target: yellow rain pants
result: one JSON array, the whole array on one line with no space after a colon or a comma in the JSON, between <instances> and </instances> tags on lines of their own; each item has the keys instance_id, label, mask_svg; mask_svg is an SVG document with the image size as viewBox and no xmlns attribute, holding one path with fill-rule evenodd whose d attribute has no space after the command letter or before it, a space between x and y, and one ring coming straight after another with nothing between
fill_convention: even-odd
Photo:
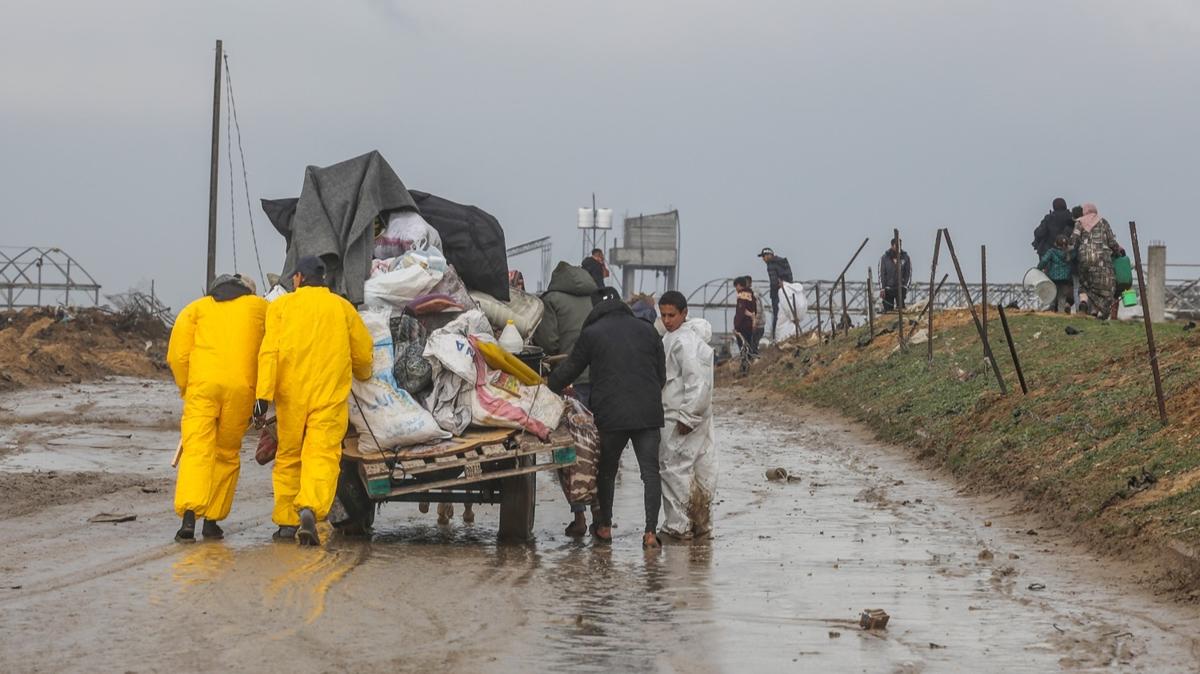
<instances>
[{"instance_id":1,"label":"yellow rain pants","mask_svg":"<svg viewBox=\"0 0 1200 674\"><path fill-rule=\"evenodd\" d=\"M181 424L182 453L180 458L174 504L177 516L191 509L197 517L217 521L224 519L230 512L240 469L239 451L252 414L257 373L257 355L264 331L266 301L252 295L219 302L209 295L189 304L176 319L169 342L167 359L184 402Z\"/></svg>"},{"instance_id":2,"label":"yellow rain pants","mask_svg":"<svg viewBox=\"0 0 1200 674\"><path fill-rule=\"evenodd\" d=\"M347 431L351 377L365 381L371 377L373 340L352 304L323 287L301 287L271 303L267 312L265 334L259 355L257 398L275 401L278 430L278 447L273 471L274 505L271 519L279 526L298 526L300 509L311 509L319 521L326 517L334 499L340 465L342 441Z\"/></svg>"}]
</instances>

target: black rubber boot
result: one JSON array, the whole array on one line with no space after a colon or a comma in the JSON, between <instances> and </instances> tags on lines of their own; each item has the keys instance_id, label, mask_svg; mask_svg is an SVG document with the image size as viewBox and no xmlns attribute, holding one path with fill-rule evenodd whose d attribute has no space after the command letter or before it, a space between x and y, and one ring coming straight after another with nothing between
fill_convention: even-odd
<instances>
[{"instance_id":1,"label":"black rubber boot","mask_svg":"<svg viewBox=\"0 0 1200 674\"><path fill-rule=\"evenodd\" d=\"M202 526L202 534L205 539L212 539L216 540L223 539L223 530L221 529L216 521L205 519Z\"/></svg>"},{"instance_id":2,"label":"black rubber boot","mask_svg":"<svg viewBox=\"0 0 1200 674\"><path fill-rule=\"evenodd\" d=\"M182 518L181 526L175 535L175 541L183 543L195 542L195 513L191 510L186 510Z\"/></svg>"},{"instance_id":3,"label":"black rubber boot","mask_svg":"<svg viewBox=\"0 0 1200 674\"><path fill-rule=\"evenodd\" d=\"M320 540L316 530L316 522L315 515L311 509L305 508L300 510L300 525L296 534L299 545L320 546Z\"/></svg>"},{"instance_id":4,"label":"black rubber boot","mask_svg":"<svg viewBox=\"0 0 1200 674\"><path fill-rule=\"evenodd\" d=\"M297 527L291 526L280 526L276 532L272 535L272 539L278 541L291 541L295 539L297 532Z\"/></svg>"}]
</instances>

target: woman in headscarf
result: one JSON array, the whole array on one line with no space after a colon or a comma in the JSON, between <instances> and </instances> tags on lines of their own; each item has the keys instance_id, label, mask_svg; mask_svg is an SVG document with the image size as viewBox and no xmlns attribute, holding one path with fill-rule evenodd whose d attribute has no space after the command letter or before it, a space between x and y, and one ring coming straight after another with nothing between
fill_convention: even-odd
<instances>
[{"instance_id":1,"label":"woman in headscarf","mask_svg":"<svg viewBox=\"0 0 1200 674\"><path fill-rule=\"evenodd\" d=\"M1084 203L1082 216L1077 219L1070 241L1070 246L1077 251L1078 274L1081 287L1080 313L1088 313L1101 318L1107 318L1115 298L1115 280L1112 258L1125 253L1117 241L1109 223L1098 214L1097 207L1091 203Z\"/></svg>"}]
</instances>

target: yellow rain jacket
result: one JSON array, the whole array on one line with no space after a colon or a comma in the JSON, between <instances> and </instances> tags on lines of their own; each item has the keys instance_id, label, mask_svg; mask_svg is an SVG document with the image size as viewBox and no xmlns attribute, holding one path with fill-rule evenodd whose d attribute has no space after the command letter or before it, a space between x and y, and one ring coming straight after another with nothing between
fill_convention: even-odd
<instances>
[{"instance_id":1,"label":"yellow rain jacket","mask_svg":"<svg viewBox=\"0 0 1200 674\"><path fill-rule=\"evenodd\" d=\"M240 469L239 451L253 411L258 351L263 335L267 303L259 297L246 295L227 301L218 301L209 295L191 303L177 316L170 338L167 359L184 402L181 426L182 453L180 458L174 505L178 516L191 509L196 516L215 521L223 520L230 511Z\"/></svg>"},{"instance_id":2,"label":"yellow rain jacket","mask_svg":"<svg viewBox=\"0 0 1200 674\"><path fill-rule=\"evenodd\" d=\"M266 330L258 358L257 399L274 400L278 427L278 445L273 474L275 504L271 518L279 526L298 526L300 509L311 508L319 521L325 519L335 495L341 455L341 444L348 426L348 402L352 376L362 381L371 377L373 340L351 303L323 287L302 287L273 301L267 311Z\"/></svg>"}]
</instances>

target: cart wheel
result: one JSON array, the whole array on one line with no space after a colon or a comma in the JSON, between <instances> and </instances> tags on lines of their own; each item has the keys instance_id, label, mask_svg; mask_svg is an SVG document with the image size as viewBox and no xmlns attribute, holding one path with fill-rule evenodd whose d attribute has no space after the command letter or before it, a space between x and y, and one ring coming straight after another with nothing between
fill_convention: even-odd
<instances>
[{"instance_id":1,"label":"cart wheel","mask_svg":"<svg viewBox=\"0 0 1200 674\"><path fill-rule=\"evenodd\" d=\"M501 495L499 533L499 540L508 543L525 543L532 539L536 500L536 472L512 477L503 478L501 482ZM531 464L525 460L533 457L520 457L519 464L523 466Z\"/></svg>"},{"instance_id":2,"label":"cart wheel","mask_svg":"<svg viewBox=\"0 0 1200 674\"><path fill-rule=\"evenodd\" d=\"M375 504L369 497L358 472L357 465L351 461L343 460L339 474L334 507L330 512L329 520L340 534L352 536L364 536L369 535L375 517ZM335 513L339 515L338 519L333 518Z\"/></svg>"}]
</instances>

